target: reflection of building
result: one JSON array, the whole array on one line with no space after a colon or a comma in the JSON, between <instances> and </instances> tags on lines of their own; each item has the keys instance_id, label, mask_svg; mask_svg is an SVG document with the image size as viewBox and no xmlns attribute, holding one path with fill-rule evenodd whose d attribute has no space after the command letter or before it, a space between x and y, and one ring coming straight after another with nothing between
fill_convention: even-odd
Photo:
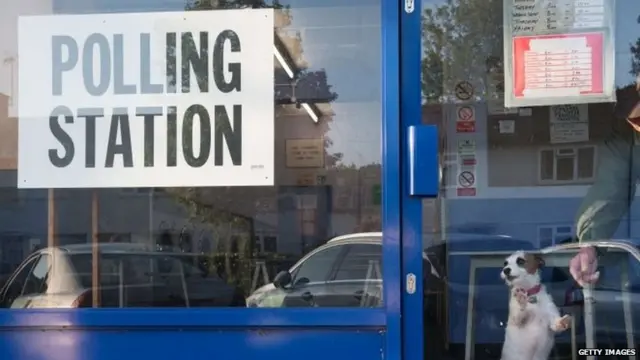
<instances>
[{"instance_id":1,"label":"reflection of building","mask_svg":"<svg viewBox=\"0 0 640 360\"><path fill-rule=\"evenodd\" d=\"M0 94L4 94L11 97L9 109L9 115L13 117L17 116L18 90L17 76L18 70L17 65L18 53L18 38L17 29L18 17L21 15L38 15L49 14L52 12L53 0L26 0L18 2L3 2L0 14L0 48Z\"/></svg>"},{"instance_id":2,"label":"reflection of building","mask_svg":"<svg viewBox=\"0 0 640 360\"><path fill-rule=\"evenodd\" d=\"M9 97L0 93L0 170L13 170L17 168L18 131L18 125L17 118L9 116Z\"/></svg>"},{"instance_id":3,"label":"reflection of building","mask_svg":"<svg viewBox=\"0 0 640 360\"><path fill-rule=\"evenodd\" d=\"M442 194L446 201L439 201L431 223L458 230L469 226L465 222L473 222L474 227L482 225L494 232L530 240L536 245L548 245L559 239L570 237L575 230L574 221L581 199L594 179L598 157L598 146L611 132L612 104L598 104L571 106L524 108L499 114L482 102L471 104L474 111L474 131L466 132L468 128L460 125L459 110L466 104L428 105L423 110L424 122L439 124L442 130L441 163L444 169ZM631 221L623 220L617 236L640 235L640 226L635 219L640 212L640 204L633 204ZM461 186L460 173L470 171L474 178L471 187L465 180Z\"/></svg>"}]
</instances>

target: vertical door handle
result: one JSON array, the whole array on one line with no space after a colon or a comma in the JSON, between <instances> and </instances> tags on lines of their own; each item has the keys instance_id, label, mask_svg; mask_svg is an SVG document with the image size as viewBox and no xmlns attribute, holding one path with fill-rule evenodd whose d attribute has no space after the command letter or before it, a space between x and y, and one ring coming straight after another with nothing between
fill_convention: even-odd
<instances>
[{"instance_id":1,"label":"vertical door handle","mask_svg":"<svg viewBox=\"0 0 640 360\"><path fill-rule=\"evenodd\" d=\"M440 170L438 156L438 144L439 140L437 127L433 125L408 126L407 140L409 163L409 195L422 197L433 198L437 197L439 192L440 174Z\"/></svg>"}]
</instances>

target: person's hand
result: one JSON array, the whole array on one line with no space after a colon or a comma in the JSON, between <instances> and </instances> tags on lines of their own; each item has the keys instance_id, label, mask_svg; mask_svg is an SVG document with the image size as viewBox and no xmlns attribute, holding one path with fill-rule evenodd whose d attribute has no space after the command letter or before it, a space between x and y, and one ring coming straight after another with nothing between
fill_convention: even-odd
<instances>
[{"instance_id":1,"label":"person's hand","mask_svg":"<svg viewBox=\"0 0 640 360\"><path fill-rule=\"evenodd\" d=\"M574 258L571 259L569 265L569 269L572 276L580 286L584 287L586 285L596 283L599 278L599 273L597 270L598 266L597 259L597 253L595 247L583 247Z\"/></svg>"},{"instance_id":2,"label":"person's hand","mask_svg":"<svg viewBox=\"0 0 640 360\"><path fill-rule=\"evenodd\" d=\"M626 86L616 90L616 102L614 112L615 119L626 119L638 132L639 130L635 127L638 125L637 120L640 115L640 82L635 84Z\"/></svg>"}]
</instances>

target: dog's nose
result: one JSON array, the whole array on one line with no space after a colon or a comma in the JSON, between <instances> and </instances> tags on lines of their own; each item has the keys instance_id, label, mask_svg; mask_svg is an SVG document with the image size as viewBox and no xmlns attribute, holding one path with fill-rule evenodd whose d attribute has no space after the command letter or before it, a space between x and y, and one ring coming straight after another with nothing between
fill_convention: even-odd
<instances>
[{"instance_id":1,"label":"dog's nose","mask_svg":"<svg viewBox=\"0 0 640 360\"><path fill-rule=\"evenodd\" d=\"M508 276L508 274L509 276L511 272L511 268L507 268L509 267L503 269L503 273Z\"/></svg>"}]
</instances>

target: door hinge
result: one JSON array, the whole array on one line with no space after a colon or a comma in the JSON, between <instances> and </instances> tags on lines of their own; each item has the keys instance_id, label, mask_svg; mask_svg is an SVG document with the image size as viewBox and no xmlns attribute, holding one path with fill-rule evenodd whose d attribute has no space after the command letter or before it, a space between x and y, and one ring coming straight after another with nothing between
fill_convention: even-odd
<instances>
[{"instance_id":1,"label":"door hinge","mask_svg":"<svg viewBox=\"0 0 640 360\"><path fill-rule=\"evenodd\" d=\"M406 290L408 294L414 294L416 291L416 278L415 274L411 273L408 273L406 277Z\"/></svg>"},{"instance_id":2,"label":"door hinge","mask_svg":"<svg viewBox=\"0 0 640 360\"><path fill-rule=\"evenodd\" d=\"M405 12L409 14L413 12L415 8L415 0L405 0L404 4L404 8Z\"/></svg>"}]
</instances>

